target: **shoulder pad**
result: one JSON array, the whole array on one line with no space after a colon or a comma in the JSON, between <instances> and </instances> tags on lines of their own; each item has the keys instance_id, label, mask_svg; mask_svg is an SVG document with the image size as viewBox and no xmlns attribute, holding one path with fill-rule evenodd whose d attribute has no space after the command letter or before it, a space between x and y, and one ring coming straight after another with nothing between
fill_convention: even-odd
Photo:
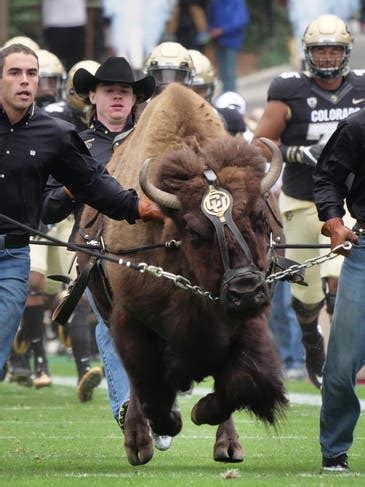
<instances>
[{"instance_id":1,"label":"shoulder pad","mask_svg":"<svg viewBox=\"0 0 365 487\"><path fill-rule=\"evenodd\" d=\"M45 109L45 111L49 113L60 113L64 112L65 104L66 103L61 101L59 102L52 103L43 108Z\"/></svg>"},{"instance_id":2,"label":"shoulder pad","mask_svg":"<svg viewBox=\"0 0 365 487\"><path fill-rule=\"evenodd\" d=\"M351 74L352 72L355 76L360 77L364 77L365 75L365 69L353 69L352 71L351 69Z\"/></svg>"},{"instance_id":3,"label":"shoulder pad","mask_svg":"<svg viewBox=\"0 0 365 487\"><path fill-rule=\"evenodd\" d=\"M296 78L301 78L301 74L299 72L293 71L289 71L291 72L284 72L278 77L281 78L285 79Z\"/></svg>"}]
</instances>

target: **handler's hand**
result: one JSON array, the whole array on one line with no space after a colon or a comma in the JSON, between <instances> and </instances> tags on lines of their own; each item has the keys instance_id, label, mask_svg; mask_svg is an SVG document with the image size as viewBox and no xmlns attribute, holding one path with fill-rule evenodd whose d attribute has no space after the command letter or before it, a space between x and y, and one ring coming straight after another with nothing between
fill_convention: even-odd
<instances>
[{"instance_id":1,"label":"handler's hand","mask_svg":"<svg viewBox=\"0 0 365 487\"><path fill-rule=\"evenodd\" d=\"M352 230L345 226L341 218L335 217L337 218L332 218L326 221L322 228L321 233L326 236L330 237L331 241L331 248L332 250L339 245L343 244L345 241L349 241L355 244L358 243L358 237ZM350 255L352 249L346 250L343 248L339 248L341 249L336 250L336 253L346 256Z\"/></svg>"},{"instance_id":2,"label":"handler's hand","mask_svg":"<svg viewBox=\"0 0 365 487\"><path fill-rule=\"evenodd\" d=\"M157 220L163 222L165 218L164 214L163 214L158 205L151 200L145 197L139 198L138 206L138 210L140 217L143 221Z\"/></svg>"}]
</instances>

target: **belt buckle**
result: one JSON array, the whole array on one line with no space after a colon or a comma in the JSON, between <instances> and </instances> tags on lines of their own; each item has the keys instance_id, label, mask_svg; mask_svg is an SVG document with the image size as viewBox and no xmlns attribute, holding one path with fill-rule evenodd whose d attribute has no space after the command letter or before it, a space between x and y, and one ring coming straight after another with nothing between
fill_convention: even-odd
<instances>
[{"instance_id":1,"label":"belt buckle","mask_svg":"<svg viewBox=\"0 0 365 487\"><path fill-rule=\"evenodd\" d=\"M5 250L6 248L6 235L2 234L4 235L0 235L0 250Z\"/></svg>"}]
</instances>

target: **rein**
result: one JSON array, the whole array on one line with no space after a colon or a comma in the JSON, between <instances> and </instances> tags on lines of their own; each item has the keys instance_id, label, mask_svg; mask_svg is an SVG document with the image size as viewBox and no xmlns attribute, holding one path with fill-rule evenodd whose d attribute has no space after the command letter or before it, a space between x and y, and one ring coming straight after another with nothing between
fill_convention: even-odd
<instances>
[{"instance_id":1,"label":"rein","mask_svg":"<svg viewBox=\"0 0 365 487\"><path fill-rule=\"evenodd\" d=\"M63 241L32 228L13 219L1 213L0 214L0 218L22 229L28 234L35 235L43 238L46 240L40 241L33 240L29 243L35 244L67 247L70 250L84 253L93 257L99 258L119 265L125 265L136 270L143 272L144 264L133 263L122 258L114 258L101 252L95 251L103 248L101 245L92 241L85 245L68 242ZM173 240L162 244L156 244L159 246L169 248L180 247L181 242ZM137 252L137 249L129 249L128 252L133 251Z\"/></svg>"},{"instance_id":2,"label":"rein","mask_svg":"<svg viewBox=\"0 0 365 487\"><path fill-rule=\"evenodd\" d=\"M158 267L141 262L137 263L126 260L122 258L115 258L104 253L96 251L95 248L102 248L102 245L95 247L95 241L91 240L88 244L84 245L65 242L34 229L11 218L1 213L0 218L24 230L26 233L44 238L48 242L42 241L32 241L31 244L63 246L76 252L81 252L94 258L117 264L122 265L143 273L148 273L156 277L164 277L173 281L176 287L191 291L196 294L206 297L214 301L216 300L209 291L205 291L198 286L193 286L188 279L182 276L169 273ZM266 282L271 282L274 280L285 280L298 273L304 268L315 265L314 258L309 262L305 262L289 269L267 276ZM164 244L157 245L168 248L177 248L181 246L181 242L173 240ZM336 257L338 255L331 252L329 254L321 257L320 263L327 259ZM350 244L347 242L339 247L350 248ZM276 245L270 242L269 248L274 249ZM280 248L285 248L284 245Z\"/></svg>"}]
</instances>

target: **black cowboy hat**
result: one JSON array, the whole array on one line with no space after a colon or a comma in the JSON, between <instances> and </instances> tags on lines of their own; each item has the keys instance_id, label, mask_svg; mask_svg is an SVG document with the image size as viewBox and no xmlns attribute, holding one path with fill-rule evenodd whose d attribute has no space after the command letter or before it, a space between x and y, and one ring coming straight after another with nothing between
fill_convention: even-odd
<instances>
[{"instance_id":1,"label":"black cowboy hat","mask_svg":"<svg viewBox=\"0 0 365 487\"><path fill-rule=\"evenodd\" d=\"M151 97L155 88L155 81L153 76L148 75L140 80L135 80L132 68L128 62L124 57L109 57L104 63L100 65L94 76L90 72L83 68L79 68L75 73L73 77L73 83L76 92L81 95L87 95L91 89L93 91L98 83L123 83L131 86L135 95L137 96L139 102L145 101Z\"/></svg>"}]
</instances>

